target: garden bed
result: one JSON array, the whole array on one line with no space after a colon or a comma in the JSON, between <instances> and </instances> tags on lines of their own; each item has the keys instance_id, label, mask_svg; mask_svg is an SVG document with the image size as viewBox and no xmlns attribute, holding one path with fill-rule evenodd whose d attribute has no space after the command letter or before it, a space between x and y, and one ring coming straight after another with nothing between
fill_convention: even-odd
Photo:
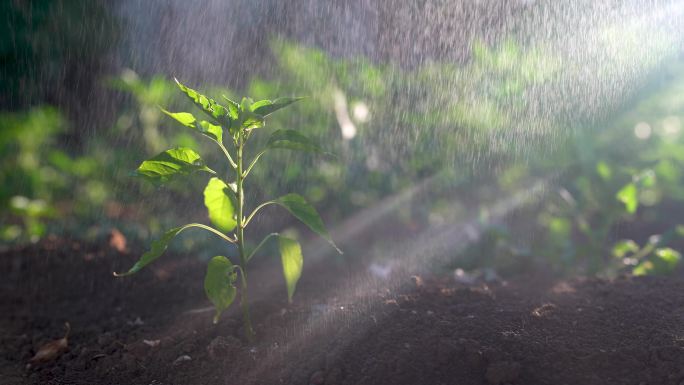
<instances>
[{"instance_id":1,"label":"garden bed","mask_svg":"<svg viewBox=\"0 0 684 385\"><path fill-rule=\"evenodd\" d=\"M258 337L252 345L244 341L239 314L231 308L216 326L211 321L213 314L201 288L205 265L188 257L166 256L151 268L127 279L115 279L110 272L129 266L135 255L57 239L34 247L10 250L0 254L0 290L0 383L7 384L380 384L681 384L684 380L684 280L680 277L619 278L612 281L589 279L554 281L541 275L463 285L448 277L398 277L392 285L346 268L315 265L306 267L293 304L288 306L282 278L264 264L251 276L253 317ZM66 321L72 326L68 350L52 362L28 364L40 345L63 336Z\"/></svg>"}]
</instances>

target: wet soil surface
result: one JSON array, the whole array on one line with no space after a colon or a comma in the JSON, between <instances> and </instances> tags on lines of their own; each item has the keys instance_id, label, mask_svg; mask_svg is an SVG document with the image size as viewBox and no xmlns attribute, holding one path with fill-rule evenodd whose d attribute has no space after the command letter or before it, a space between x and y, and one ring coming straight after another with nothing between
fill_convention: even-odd
<instances>
[{"instance_id":1,"label":"wet soil surface","mask_svg":"<svg viewBox=\"0 0 684 385\"><path fill-rule=\"evenodd\" d=\"M684 384L684 280L680 277L619 278L615 280L581 279L562 281L531 277L468 285L459 284L449 277L399 277L395 286L363 276L335 266L306 268L292 306L287 304L283 283L263 272L253 274L252 307L257 336L253 344L244 340L239 313L228 311L215 326L202 287L205 264L186 258L168 256L152 268L125 279L115 279L110 272L126 268L134 258L130 254L63 241L57 241L0 253L0 384L319 384L334 385L369 384L635 384ZM67 349L55 359L42 363L29 362L41 345L64 336L64 322L72 325ZM276 281L279 290L273 290L262 282Z\"/></svg>"}]
</instances>

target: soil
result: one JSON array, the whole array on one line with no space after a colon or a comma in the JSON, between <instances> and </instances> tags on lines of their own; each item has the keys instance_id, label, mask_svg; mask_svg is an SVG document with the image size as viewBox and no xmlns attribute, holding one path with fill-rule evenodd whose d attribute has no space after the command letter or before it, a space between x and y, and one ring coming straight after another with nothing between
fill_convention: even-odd
<instances>
[{"instance_id":1,"label":"soil","mask_svg":"<svg viewBox=\"0 0 684 385\"><path fill-rule=\"evenodd\" d=\"M263 264L250 278L254 289L251 301L257 336L252 344L243 339L239 313L229 310L215 326L202 287L205 264L190 258L166 256L151 268L131 277L116 280L110 272L126 268L134 256L111 249L58 240L0 253L0 384L319 384L332 385L371 384L635 384L684 384L684 280L681 276L636 278L555 280L538 275L464 285L447 276L398 277L390 283L334 265L313 264L305 269L293 304L288 306L281 278ZM66 352L46 363L30 363L30 359L43 344L63 337L65 321L72 325Z\"/></svg>"}]
</instances>

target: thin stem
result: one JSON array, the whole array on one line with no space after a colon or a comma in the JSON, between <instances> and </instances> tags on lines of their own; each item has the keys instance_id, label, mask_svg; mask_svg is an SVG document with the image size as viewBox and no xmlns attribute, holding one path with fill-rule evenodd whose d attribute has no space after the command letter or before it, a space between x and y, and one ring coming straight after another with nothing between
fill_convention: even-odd
<instances>
[{"instance_id":1,"label":"thin stem","mask_svg":"<svg viewBox=\"0 0 684 385\"><path fill-rule=\"evenodd\" d=\"M248 227L247 226L256 213L262 208L266 206L271 204L275 204L277 202L272 201L268 201L268 202L263 203L255 208L252 213L248 216L246 220L245 219L244 227Z\"/></svg>"},{"instance_id":2,"label":"thin stem","mask_svg":"<svg viewBox=\"0 0 684 385\"><path fill-rule=\"evenodd\" d=\"M222 150L229 162L231 166L235 169L237 168L237 165L231 156L229 152L223 144L219 141L215 141Z\"/></svg>"},{"instance_id":3,"label":"thin stem","mask_svg":"<svg viewBox=\"0 0 684 385\"><path fill-rule=\"evenodd\" d=\"M243 176L244 177L245 177L249 174L251 170L256 164L260 158L266 151L267 150L263 150L255 156L248 168L246 170Z\"/></svg>"},{"instance_id":4,"label":"thin stem","mask_svg":"<svg viewBox=\"0 0 684 385\"><path fill-rule=\"evenodd\" d=\"M243 150L244 142L243 133L238 133L237 144L237 161L236 170L237 178L236 182L237 186L237 242L240 260L241 274L242 279L241 302L245 332L248 341L251 342L254 337L254 332L252 328L249 312L249 308L247 300L247 282L246 265L247 261L244 248L244 224L243 220L244 202L244 194L243 183L244 179L243 172Z\"/></svg>"},{"instance_id":5,"label":"thin stem","mask_svg":"<svg viewBox=\"0 0 684 385\"><path fill-rule=\"evenodd\" d=\"M266 242L266 241L272 237L279 236L279 233L272 233L268 235L257 245L257 247L256 248L252 250L252 252L248 255L247 260L248 263L254 255Z\"/></svg>"},{"instance_id":6,"label":"thin stem","mask_svg":"<svg viewBox=\"0 0 684 385\"><path fill-rule=\"evenodd\" d=\"M213 233L230 243L235 244L237 243L237 240L232 238L209 226L204 225L202 224L197 223L188 225L186 226L190 227L196 227L204 229Z\"/></svg>"}]
</instances>

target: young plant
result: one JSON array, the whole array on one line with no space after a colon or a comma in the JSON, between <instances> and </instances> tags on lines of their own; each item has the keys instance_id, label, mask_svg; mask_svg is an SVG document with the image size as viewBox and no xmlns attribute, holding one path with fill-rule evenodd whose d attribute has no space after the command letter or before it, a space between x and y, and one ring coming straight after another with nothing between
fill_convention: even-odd
<instances>
[{"instance_id":1,"label":"young plant","mask_svg":"<svg viewBox=\"0 0 684 385\"><path fill-rule=\"evenodd\" d=\"M267 235L253 250L247 251L245 245L245 230L258 211L269 205L281 205L313 231L325 239L338 251L316 210L300 195L291 193L256 206L250 214L246 214L245 181L253 168L267 151L279 149L322 152L321 148L306 136L294 130L280 129L273 132L263 148L248 163L245 156L246 145L253 134L265 126L265 117L297 101L302 98L281 98L274 100L261 100L256 102L244 97L239 104L224 96L225 106L185 86L176 80L178 87L202 111L207 115L207 120L200 120L190 113L162 111L186 127L198 132L216 144L225 156L231 171L225 179L220 178L215 171L209 168L199 154L191 149L179 147L167 150L141 164L136 171L137 175L157 183L161 183L195 172L205 172L212 175L204 191L204 201L212 227L198 223L192 223L169 230L159 239L153 242L150 249L126 272L115 276L126 276L137 272L160 257L172 239L181 232L190 228L199 228L209 231L229 243L237 246L239 261L234 265L226 256L215 256L209 261L204 282L205 293L216 308L214 323L218 321L221 313L232 304L237 294L236 282L240 276L240 299L246 336L250 340L254 334L251 324L247 299L247 264L264 244L273 237L278 240L288 297L290 303L302 271L303 259L300 245L296 240L274 233ZM230 150L224 145L224 135L233 146Z\"/></svg>"}]
</instances>

